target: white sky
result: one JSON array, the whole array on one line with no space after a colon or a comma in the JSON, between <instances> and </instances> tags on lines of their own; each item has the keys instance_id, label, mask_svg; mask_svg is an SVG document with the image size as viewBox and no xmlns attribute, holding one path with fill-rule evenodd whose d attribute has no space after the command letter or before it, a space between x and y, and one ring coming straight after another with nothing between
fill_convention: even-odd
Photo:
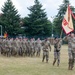
<instances>
[{"instance_id":1,"label":"white sky","mask_svg":"<svg viewBox=\"0 0 75 75\"><path fill-rule=\"evenodd\" d=\"M39 0L40 2L43 6L43 8L47 9L45 10L47 13L47 17L51 20L53 19L50 17L54 17L57 13L59 11L57 10L61 4L62 4L63 0ZM13 6L14 4L16 8L21 16L22 17L28 16L26 15L29 14L29 10L26 8L33 5L34 4L34 0L12 0L13 4ZM3 6L5 1L6 3L6 0L0 0L0 12L1 14L1 10L2 4ZM75 0L69 0L71 4L71 5L75 7Z\"/></svg>"}]
</instances>

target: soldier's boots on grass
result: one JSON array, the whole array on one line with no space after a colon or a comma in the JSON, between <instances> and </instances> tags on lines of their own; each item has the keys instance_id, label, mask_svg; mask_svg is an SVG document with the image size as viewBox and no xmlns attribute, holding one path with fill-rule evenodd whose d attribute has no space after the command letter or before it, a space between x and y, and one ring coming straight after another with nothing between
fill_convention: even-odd
<instances>
[{"instance_id":1,"label":"soldier's boots on grass","mask_svg":"<svg viewBox=\"0 0 75 75\"><path fill-rule=\"evenodd\" d=\"M56 61L56 59L54 59L53 63L53 67L55 65Z\"/></svg>"},{"instance_id":2,"label":"soldier's boots on grass","mask_svg":"<svg viewBox=\"0 0 75 75\"><path fill-rule=\"evenodd\" d=\"M69 65L68 70L73 70L74 64L73 59L69 59Z\"/></svg>"}]
</instances>

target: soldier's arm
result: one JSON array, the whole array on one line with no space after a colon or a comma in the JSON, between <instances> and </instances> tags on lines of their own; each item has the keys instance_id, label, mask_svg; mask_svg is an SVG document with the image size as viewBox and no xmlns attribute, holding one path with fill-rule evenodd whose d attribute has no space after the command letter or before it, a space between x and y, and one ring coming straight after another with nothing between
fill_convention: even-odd
<instances>
[{"instance_id":1,"label":"soldier's arm","mask_svg":"<svg viewBox=\"0 0 75 75\"><path fill-rule=\"evenodd\" d=\"M62 40L60 40L59 43L59 48L61 48L62 42Z\"/></svg>"},{"instance_id":2,"label":"soldier's arm","mask_svg":"<svg viewBox=\"0 0 75 75\"><path fill-rule=\"evenodd\" d=\"M67 36L66 36L61 40L66 41L67 40Z\"/></svg>"},{"instance_id":3,"label":"soldier's arm","mask_svg":"<svg viewBox=\"0 0 75 75\"><path fill-rule=\"evenodd\" d=\"M50 46L50 52L51 50L51 44Z\"/></svg>"},{"instance_id":4,"label":"soldier's arm","mask_svg":"<svg viewBox=\"0 0 75 75\"><path fill-rule=\"evenodd\" d=\"M63 40L65 41L69 39L67 38L70 37L70 34L69 34L62 39Z\"/></svg>"},{"instance_id":5,"label":"soldier's arm","mask_svg":"<svg viewBox=\"0 0 75 75\"><path fill-rule=\"evenodd\" d=\"M45 48L43 46L42 50L45 51Z\"/></svg>"},{"instance_id":6,"label":"soldier's arm","mask_svg":"<svg viewBox=\"0 0 75 75\"><path fill-rule=\"evenodd\" d=\"M51 46L49 42L49 48L51 52Z\"/></svg>"}]
</instances>

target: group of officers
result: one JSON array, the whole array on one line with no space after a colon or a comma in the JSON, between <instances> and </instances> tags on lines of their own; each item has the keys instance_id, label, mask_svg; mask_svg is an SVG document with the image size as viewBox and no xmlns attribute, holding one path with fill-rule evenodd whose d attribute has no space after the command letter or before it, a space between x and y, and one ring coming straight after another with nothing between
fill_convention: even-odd
<instances>
[{"instance_id":1,"label":"group of officers","mask_svg":"<svg viewBox=\"0 0 75 75\"><path fill-rule=\"evenodd\" d=\"M33 38L29 40L30 39L24 38L18 38L12 39L14 38L9 39L11 38L1 39L0 37L0 52L2 55L13 56L29 56L33 57L34 56L38 56L39 58L41 50L43 51L43 56L42 61L43 63L46 57L46 61L48 64L49 56L49 51L51 51L51 44L48 38L47 38L44 40L40 40L40 38L39 38L36 40ZM63 40L67 40L68 42L68 49L69 61L68 65L69 63L68 68L70 70L72 70L74 66L75 58L75 34L74 33L70 33L70 34L63 38L63 39L55 37L54 40L54 45L53 43L54 47L54 56L53 67L55 64L57 60L57 66L59 66L60 62L60 53L62 42Z\"/></svg>"}]
</instances>

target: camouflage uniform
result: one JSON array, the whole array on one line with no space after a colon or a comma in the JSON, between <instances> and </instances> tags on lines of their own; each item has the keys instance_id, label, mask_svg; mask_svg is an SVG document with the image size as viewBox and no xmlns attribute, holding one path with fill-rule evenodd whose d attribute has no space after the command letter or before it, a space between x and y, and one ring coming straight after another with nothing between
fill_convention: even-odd
<instances>
[{"instance_id":1,"label":"camouflage uniform","mask_svg":"<svg viewBox=\"0 0 75 75\"><path fill-rule=\"evenodd\" d=\"M75 38L74 36L71 40L71 45L72 47L71 54L72 52L71 57L71 70L74 66L75 58Z\"/></svg>"},{"instance_id":2,"label":"camouflage uniform","mask_svg":"<svg viewBox=\"0 0 75 75\"><path fill-rule=\"evenodd\" d=\"M9 56L10 52L10 45L9 40L10 39L6 38L4 44L5 42L5 55Z\"/></svg>"},{"instance_id":3,"label":"camouflage uniform","mask_svg":"<svg viewBox=\"0 0 75 75\"><path fill-rule=\"evenodd\" d=\"M3 41L1 37L0 40L0 54L2 50L2 47Z\"/></svg>"},{"instance_id":4,"label":"camouflage uniform","mask_svg":"<svg viewBox=\"0 0 75 75\"><path fill-rule=\"evenodd\" d=\"M17 42L18 46L18 54L21 56L23 56L23 42L21 37L20 40L19 38Z\"/></svg>"},{"instance_id":5,"label":"camouflage uniform","mask_svg":"<svg viewBox=\"0 0 75 75\"><path fill-rule=\"evenodd\" d=\"M37 53L36 57L37 56L40 56L41 48L41 40L38 38L36 41Z\"/></svg>"},{"instance_id":6,"label":"camouflage uniform","mask_svg":"<svg viewBox=\"0 0 75 75\"><path fill-rule=\"evenodd\" d=\"M70 35L69 33L69 35L63 38L63 40L67 40L68 42L68 49L69 61L69 65L68 69L71 70L72 70L72 69L74 65L75 53L75 37L72 38Z\"/></svg>"},{"instance_id":7,"label":"camouflage uniform","mask_svg":"<svg viewBox=\"0 0 75 75\"><path fill-rule=\"evenodd\" d=\"M27 40L26 43L26 55L29 56L31 55L31 51L30 40Z\"/></svg>"},{"instance_id":8,"label":"camouflage uniform","mask_svg":"<svg viewBox=\"0 0 75 75\"><path fill-rule=\"evenodd\" d=\"M60 55L61 43L62 41L57 38L54 40L54 57L53 66L56 62L57 59L57 66L59 66L60 62ZM57 40L56 41L56 39L57 39Z\"/></svg>"},{"instance_id":9,"label":"camouflage uniform","mask_svg":"<svg viewBox=\"0 0 75 75\"><path fill-rule=\"evenodd\" d=\"M12 40L10 39L9 38L8 43L9 53L9 57L11 55L12 45L11 46Z\"/></svg>"},{"instance_id":10,"label":"camouflage uniform","mask_svg":"<svg viewBox=\"0 0 75 75\"><path fill-rule=\"evenodd\" d=\"M11 45L12 43L12 49L11 54L14 55L18 55L17 50L17 48L16 39L13 39Z\"/></svg>"},{"instance_id":11,"label":"camouflage uniform","mask_svg":"<svg viewBox=\"0 0 75 75\"><path fill-rule=\"evenodd\" d=\"M31 39L30 42L31 54L31 56L34 56L35 54L35 40Z\"/></svg>"},{"instance_id":12,"label":"camouflage uniform","mask_svg":"<svg viewBox=\"0 0 75 75\"><path fill-rule=\"evenodd\" d=\"M39 50L37 40L35 43L35 50L36 56L39 56Z\"/></svg>"},{"instance_id":13,"label":"camouflage uniform","mask_svg":"<svg viewBox=\"0 0 75 75\"><path fill-rule=\"evenodd\" d=\"M42 42L43 46L42 51L43 49L43 59L42 61L43 63L46 56L46 62L48 62L49 56L49 49L51 52L51 48L50 43L48 40L44 40L46 41Z\"/></svg>"},{"instance_id":14,"label":"camouflage uniform","mask_svg":"<svg viewBox=\"0 0 75 75\"><path fill-rule=\"evenodd\" d=\"M5 54L5 39L3 39L2 44L1 50L1 54Z\"/></svg>"},{"instance_id":15,"label":"camouflage uniform","mask_svg":"<svg viewBox=\"0 0 75 75\"><path fill-rule=\"evenodd\" d=\"M24 56L25 56L26 48L25 42L26 42L24 38L22 41L22 48Z\"/></svg>"},{"instance_id":16,"label":"camouflage uniform","mask_svg":"<svg viewBox=\"0 0 75 75\"><path fill-rule=\"evenodd\" d=\"M44 62L45 57L46 58L46 62L48 62L49 56L49 49L48 45L44 45L43 50L43 58L42 62Z\"/></svg>"}]
</instances>

